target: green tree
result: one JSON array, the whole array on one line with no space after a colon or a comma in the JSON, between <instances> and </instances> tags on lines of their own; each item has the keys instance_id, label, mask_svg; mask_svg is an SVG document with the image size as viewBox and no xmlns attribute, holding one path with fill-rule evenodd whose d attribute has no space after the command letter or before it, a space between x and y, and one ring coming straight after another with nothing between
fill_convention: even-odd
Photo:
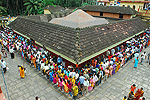
<instances>
[{"instance_id":1,"label":"green tree","mask_svg":"<svg viewBox=\"0 0 150 100\"><path fill-rule=\"evenodd\" d=\"M42 6L42 0L25 0L24 3L25 1L24 5L26 6L26 10L25 13L29 12L27 13L29 14L37 14L39 10Z\"/></svg>"}]
</instances>

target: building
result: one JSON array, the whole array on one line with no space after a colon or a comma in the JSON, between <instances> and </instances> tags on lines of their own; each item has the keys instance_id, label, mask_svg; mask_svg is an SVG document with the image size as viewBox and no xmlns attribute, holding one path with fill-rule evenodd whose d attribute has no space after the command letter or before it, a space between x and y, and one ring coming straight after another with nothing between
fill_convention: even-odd
<instances>
[{"instance_id":1,"label":"building","mask_svg":"<svg viewBox=\"0 0 150 100\"><path fill-rule=\"evenodd\" d=\"M125 7L129 6L137 11L142 10L147 10L150 2L149 0L119 0L117 1L121 4L119 5L122 6L124 5Z\"/></svg>"},{"instance_id":2,"label":"building","mask_svg":"<svg viewBox=\"0 0 150 100\"><path fill-rule=\"evenodd\" d=\"M43 47L43 46L53 54L58 55L60 55L64 60L65 58L67 64L70 63L73 65L77 65L76 64L80 67L84 64L90 60L99 56L103 53L104 53L110 49L116 47L126 41L137 35L141 34L145 29L149 27L148 24L147 24L140 19L136 19L138 18L124 20L112 23L107 23L104 21L101 25L97 25L81 27L75 28L77 27L73 27L65 26L69 23L67 22L63 24L64 25L50 23L32 20L21 17L18 17L16 20L9 24L9 27L13 29L18 34L28 39L30 39L34 40L36 44ZM80 17L84 17L82 18L87 19L87 23L85 24L84 22L83 26L87 24L87 25L91 23L90 20L88 24L88 18L93 18L85 13L85 12L76 10L73 15L73 13L69 15L62 19L63 20L67 19L68 20L75 17L77 13L75 12L81 13L77 16Z\"/></svg>"},{"instance_id":3,"label":"building","mask_svg":"<svg viewBox=\"0 0 150 100\"><path fill-rule=\"evenodd\" d=\"M129 7L125 7L115 6L103 6L99 5L101 6L97 5L89 5L85 6L81 9L83 10L87 13L93 16L102 17L114 18L121 19L128 19L132 18L132 16L136 15L138 12L133 9Z\"/></svg>"},{"instance_id":4,"label":"building","mask_svg":"<svg viewBox=\"0 0 150 100\"><path fill-rule=\"evenodd\" d=\"M108 0L97 0L97 3L98 5L109 6L115 2Z\"/></svg>"}]
</instances>

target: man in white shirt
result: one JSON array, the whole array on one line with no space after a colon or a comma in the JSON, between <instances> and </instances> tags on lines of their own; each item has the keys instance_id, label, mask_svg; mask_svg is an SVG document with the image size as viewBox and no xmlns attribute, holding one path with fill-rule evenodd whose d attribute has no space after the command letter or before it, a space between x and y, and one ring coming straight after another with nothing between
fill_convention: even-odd
<instances>
[{"instance_id":1,"label":"man in white shirt","mask_svg":"<svg viewBox=\"0 0 150 100\"><path fill-rule=\"evenodd\" d=\"M146 59L146 52L144 52L143 54L142 52L141 59L141 63L143 66L144 59Z\"/></svg>"},{"instance_id":2,"label":"man in white shirt","mask_svg":"<svg viewBox=\"0 0 150 100\"><path fill-rule=\"evenodd\" d=\"M3 68L4 74L5 74L7 70L6 69L7 65L5 61L4 62L2 58L1 63L1 68Z\"/></svg>"},{"instance_id":3,"label":"man in white shirt","mask_svg":"<svg viewBox=\"0 0 150 100\"><path fill-rule=\"evenodd\" d=\"M88 92L89 81L85 78L83 85L84 83L84 90L83 94L87 94Z\"/></svg>"},{"instance_id":4,"label":"man in white shirt","mask_svg":"<svg viewBox=\"0 0 150 100\"><path fill-rule=\"evenodd\" d=\"M77 80L79 77L79 75L77 71L76 72L75 79Z\"/></svg>"}]
</instances>

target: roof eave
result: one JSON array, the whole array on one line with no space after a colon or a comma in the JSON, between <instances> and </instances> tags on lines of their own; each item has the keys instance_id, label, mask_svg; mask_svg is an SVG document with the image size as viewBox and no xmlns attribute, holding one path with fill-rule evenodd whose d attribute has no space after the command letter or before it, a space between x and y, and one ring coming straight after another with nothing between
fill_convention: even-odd
<instances>
[{"instance_id":1,"label":"roof eave","mask_svg":"<svg viewBox=\"0 0 150 100\"><path fill-rule=\"evenodd\" d=\"M77 62L70 58L52 49L46 46L45 47L46 49L56 54L61 56L63 58L69 61L74 64L77 64ZM26 36L15 30L13 31L17 33L18 33L22 36L28 39L30 39L30 38ZM35 42L35 43L42 47L44 46L40 43L36 41Z\"/></svg>"},{"instance_id":2,"label":"roof eave","mask_svg":"<svg viewBox=\"0 0 150 100\"><path fill-rule=\"evenodd\" d=\"M110 49L117 46L118 45L119 45L124 42L134 37L135 37L135 35L138 35L142 33L143 32L145 31L143 30L144 31L140 31L140 32L132 36L121 41L117 43L106 48L100 51L89 56L83 59L78 63L79 65L97 56L103 53L109 49Z\"/></svg>"}]
</instances>

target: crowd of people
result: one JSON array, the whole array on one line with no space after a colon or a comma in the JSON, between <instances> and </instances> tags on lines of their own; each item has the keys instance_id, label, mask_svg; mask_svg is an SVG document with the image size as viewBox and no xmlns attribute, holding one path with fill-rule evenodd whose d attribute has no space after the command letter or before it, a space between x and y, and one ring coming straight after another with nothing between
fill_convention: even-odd
<instances>
[{"instance_id":1,"label":"crowd of people","mask_svg":"<svg viewBox=\"0 0 150 100\"><path fill-rule=\"evenodd\" d=\"M145 97L143 97L144 92L142 86L141 88L136 91L136 87L136 86L137 85L133 84L130 89L130 91L128 95L128 99L125 95L123 99L124 100L145 100ZM136 92L135 94L135 90Z\"/></svg>"},{"instance_id":2,"label":"crowd of people","mask_svg":"<svg viewBox=\"0 0 150 100\"><path fill-rule=\"evenodd\" d=\"M113 74L117 73L121 67L123 67L128 61L134 57L138 59L137 57L139 57L139 52L140 52L150 44L149 38L149 34L145 33L143 33L138 36L136 36L128 41L120 45L116 48L109 50L105 53L98 57L93 59L80 68L76 68L76 67L69 64L69 66L66 66L64 59L60 56L56 57L58 56L52 54L47 50L43 47L41 47L35 44L34 41L30 40L27 39L12 31L14 30L7 28L2 28L0 31L0 42L2 46L1 52L2 52L4 58L7 57L6 49L11 55L11 59L14 59L15 54L13 53L20 54L23 59L30 63L31 66L33 66L42 72L43 76L44 74L50 82L57 85L60 89L60 90L65 92L67 93L75 99L82 97L88 93L88 92L93 90L95 87L100 85L102 81L107 81L108 78L113 76ZM20 66L20 74L21 78L25 78L25 73L24 75L25 68L22 66ZM149 54L148 56L150 60ZM142 62L144 61L143 59Z\"/></svg>"}]
</instances>

